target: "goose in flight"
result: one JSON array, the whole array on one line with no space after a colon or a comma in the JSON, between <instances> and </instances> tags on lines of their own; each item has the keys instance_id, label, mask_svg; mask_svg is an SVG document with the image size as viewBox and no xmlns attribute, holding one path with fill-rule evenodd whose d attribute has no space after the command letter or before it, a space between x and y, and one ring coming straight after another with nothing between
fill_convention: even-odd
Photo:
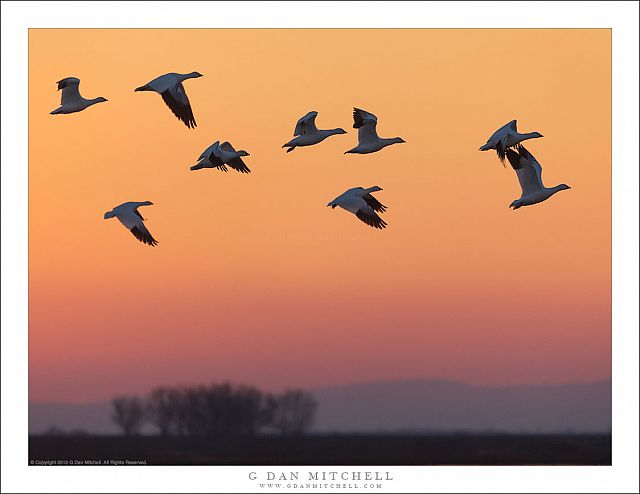
<instances>
[{"instance_id":1,"label":"goose in flight","mask_svg":"<svg viewBox=\"0 0 640 494\"><path fill-rule=\"evenodd\" d=\"M353 128L358 128L358 146L345 152L345 154L351 153L360 154L366 154L376 152L387 146L397 143L406 143L401 137L387 138L380 138L376 131L377 117L373 114L354 107L353 114L354 123Z\"/></svg>"},{"instance_id":2,"label":"goose in flight","mask_svg":"<svg viewBox=\"0 0 640 494\"><path fill-rule=\"evenodd\" d=\"M147 245L154 246L158 243L149 232L144 224L144 219L138 211L138 207L152 205L154 204L149 201L142 202L126 202L105 213L104 219L115 217L140 241Z\"/></svg>"},{"instance_id":3,"label":"goose in flight","mask_svg":"<svg viewBox=\"0 0 640 494\"><path fill-rule=\"evenodd\" d=\"M158 77L146 84L135 89L135 91L154 91L160 94L166 104L178 119L184 123L189 128L195 128L196 124L189 100L182 83L186 79L203 77L201 73L196 72L192 72L187 74L169 73Z\"/></svg>"},{"instance_id":4,"label":"goose in flight","mask_svg":"<svg viewBox=\"0 0 640 494\"><path fill-rule=\"evenodd\" d=\"M559 191L570 189L568 185L562 184L549 188L545 187L541 179L542 171L541 166L533 156L521 144L516 147L517 152L511 149L506 149L506 155L512 167L516 172L522 191L520 199L513 201L509 207L515 210L523 206L527 206L543 202Z\"/></svg>"},{"instance_id":5,"label":"goose in flight","mask_svg":"<svg viewBox=\"0 0 640 494\"><path fill-rule=\"evenodd\" d=\"M217 168L226 173L228 170L226 165L241 173L250 173L251 171L244 162L241 157L250 155L246 151L242 150L236 151L229 142L220 143L217 141L207 148L200 156L196 165L189 167L193 171L205 168Z\"/></svg>"},{"instance_id":6,"label":"goose in flight","mask_svg":"<svg viewBox=\"0 0 640 494\"><path fill-rule=\"evenodd\" d=\"M81 111L97 103L106 102L107 98L101 97L87 100L80 95L79 89L80 79L73 77L68 77L57 82L58 90L62 90L61 102L61 106L49 113L53 115L60 114L68 114Z\"/></svg>"},{"instance_id":7,"label":"goose in flight","mask_svg":"<svg viewBox=\"0 0 640 494\"><path fill-rule=\"evenodd\" d=\"M513 120L500 128L487 140L486 144L479 148L480 151L486 151L491 149L495 149L502 163L504 163L506 149L513 147L525 140L533 138L539 138L544 136L537 132L526 133L522 134L517 131L517 120Z\"/></svg>"},{"instance_id":8,"label":"goose in flight","mask_svg":"<svg viewBox=\"0 0 640 494\"><path fill-rule=\"evenodd\" d=\"M318 111L311 111L299 119L297 123L293 134L295 138L283 145L283 148L287 147L287 153L292 151L297 147L309 146L320 143L328 137L334 135L347 133L344 129L340 128L325 130L320 130L316 127L315 120L318 114Z\"/></svg>"},{"instance_id":9,"label":"goose in flight","mask_svg":"<svg viewBox=\"0 0 640 494\"><path fill-rule=\"evenodd\" d=\"M385 228L388 224L376 213L382 213L388 209L370 194L384 189L374 186L366 189L361 187L351 188L326 205L334 209L338 206L356 215L358 219L370 226L379 229Z\"/></svg>"}]
</instances>

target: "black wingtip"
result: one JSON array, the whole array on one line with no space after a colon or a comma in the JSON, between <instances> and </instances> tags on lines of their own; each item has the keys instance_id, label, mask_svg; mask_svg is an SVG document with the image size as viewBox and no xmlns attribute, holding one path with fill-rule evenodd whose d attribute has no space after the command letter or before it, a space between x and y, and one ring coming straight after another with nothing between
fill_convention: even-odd
<instances>
[{"instance_id":1,"label":"black wingtip","mask_svg":"<svg viewBox=\"0 0 640 494\"><path fill-rule=\"evenodd\" d=\"M367 214L364 210L359 210L356 214L357 217L367 225L377 229L382 229L386 228L387 224L384 220L374 213Z\"/></svg>"},{"instance_id":2,"label":"black wingtip","mask_svg":"<svg viewBox=\"0 0 640 494\"><path fill-rule=\"evenodd\" d=\"M144 226L142 230L137 227L135 225L130 231L139 241L145 244L153 247L157 245L158 241L154 239L152 235L147 231Z\"/></svg>"},{"instance_id":3,"label":"black wingtip","mask_svg":"<svg viewBox=\"0 0 640 494\"><path fill-rule=\"evenodd\" d=\"M520 164L521 155L511 149L507 149L506 151L506 155L508 159L509 162L514 170L518 170L518 169L522 168L521 162Z\"/></svg>"}]
</instances>

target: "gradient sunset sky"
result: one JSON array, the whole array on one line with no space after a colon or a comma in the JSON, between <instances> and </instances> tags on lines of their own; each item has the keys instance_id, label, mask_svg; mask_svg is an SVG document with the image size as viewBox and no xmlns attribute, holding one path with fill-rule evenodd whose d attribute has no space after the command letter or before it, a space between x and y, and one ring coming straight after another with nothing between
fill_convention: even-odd
<instances>
[{"instance_id":1,"label":"gradient sunset sky","mask_svg":"<svg viewBox=\"0 0 640 494\"><path fill-rule=\"evenodd\" d=\"M152 386L230 380L276 391L293 385L308 388L366 381L428 378L451 379L479 385L546 384L607 379L611 374L611 34L609 30L394 30L181 30L76 30L36 29L29 33L29 388L31 401L86 402L107 399L116 394L147 392ZM526 145L543 166L546 186L567 183L573 188L541 204L512 211L507 206L521 194L514 170L502 167L494 152L477 151L495 129L514 118L521 132L539 131L545 136ZM132 91L165 72L202 72L204 77L184 82L199 127L191 131L176 119L157 94ZM385 231L371 229L343 210L327 208L325 204L351 186L382 186L376 197L387 206ZM401 136L408 142L368 155L343 155L358 142L351 115L354 105L376 114L381 137ZM214 170L189 171L202 151L217 139L249 151L250 175ZM122 202L147 200L156 205L140 209L159 245L155 249L141 244L114 219L103 221L103 214ZM296 120L312 109L318 111L318 128L343 127L348 133L287 154L281 145L291 139ZM48 115L61 104L55 81L71 76L79 77L84 98L106 97L109 101L72 115Z\"/></svg>"}]
</instances>

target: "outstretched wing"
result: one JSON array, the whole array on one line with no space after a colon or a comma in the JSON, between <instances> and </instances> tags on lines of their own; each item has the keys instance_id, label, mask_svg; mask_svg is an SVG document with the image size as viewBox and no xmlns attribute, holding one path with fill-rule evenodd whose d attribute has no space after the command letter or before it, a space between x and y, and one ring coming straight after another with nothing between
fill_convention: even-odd
<instances>
[{"instance_id":1,"label":"outstretched wing","mask_svg":"<svg viewBox=\"0 0 640 494\"><path fill-rule=\"evenodd\" d=\"M364 125L373 123L374 127L377 122L377 117L373 114L360 109L354 107L353 111L353 115L354 123L353 128L360 128Z\"/></svg>"},{"instance_id":2,"label":"outstretched wing","mask_svg":"<svg viewBox=\"0 0 640 494\"><path fill-rule=\"evenodd\" d=\"M133 227L130 231L137 239L143 243L148 245L153 246L157 245L158 243L153 237L148 230L144 224L144 223L140 222L140 223Z\"/></svg>"},{"instance_id":3,"label":"outstretched wing","mask_svg":"<svg viewBox=\"0 0 640 494\"><path fill-rule=\"evenodd\" d=\"M523 196L536 192L543 188L541 176L542 172L542 168L535 158L522 146L517 147L518 152L508 149L506 151L506 155L512 167L516 172L521 188Z\"/></svg>"},{"instance_id":4,"label":"outstretched wing","mask_svg":"<svg viewBox=\"0 0 640 494\"><path fill-rule=\"evenodd\" d=\"M361 143L373 140L377 140L378 136L376 131L377 121L377 117L371 113L365 111L354 107L353 114L354 123L353 128L358 128L358 142Z\"/></svg>"},{"instance_id":5,"label":"outstretched wing","mask_svg":"<svg viewBox=\"0 0 640 494\"><path fill-rule=\"evenodd\" d=\"M79 89L80 79L73 77L68 77L57 82L58 90L62 90L61 103L63 105L72 103L83 99L79 93Z\"/></svg>"},{"instance_id":6,"label":"outstretched wing","mask_svg":"<svg viewBox=\"0 0 640 494\"><path fill-rule=\"evenodd\" d=\"M338 205L344 209L353 213L362 221L369 226L379 229L383 229L387 225L366 202L363 197L358 196L351 194L343 197L338 201Z\"/></svg>"},{"instance_id":7,"label":"outstretched wing","mask_svg":"<svg viewBox=\"0 0 640 494\"><path fill-rule=\"evenodd\" d=\"M364 194L366 195L362 196L365 201L370 208L377 212L385 212L387 208L374 197L370 194Z\"/></svg>"},{"instance_id":8,"label":"outstretched wing","mask_svg":"<svg viewBox=\"0 0 640 494\"><path fill-rule=\"evenodd\" d=\"M366 224L372 227L379 229L384 229L387 225L385 221L380 218L371 208L368 207L360 209L355 213L357 217Z\"/></svg>"},{"instance_id":9,"label":"outstretched wing","mask_svg":"<svg viewBox=\"0 0 640 494\"><path fill-rule=\"evenodd\" d=\"M227 164L228 165L235 170L242 173L250 173L251 171L248 167L240 157L238 157L229 161Z\"/></svg>"},{"instance_id":10,"label":"outstretched wing","mask_svg":"<svg viewBox=\"0 0 640 494\"><path fill-rule=\"evenodd\" d=\"M179 82L160 93L164 101L178 119L184 123L189 128L195 128L196 124L188 97L181 82Z\"/></svg>"},{"instance_id":11,"label":"outstretched wing","mask_svg":"<svg viewBox=\"0 0 640 494\"><path fill-rule=\"evenodd\" d=\"M235 170L242 173L249 173L251 172L240 156L232 159L226 163L228 165ZM218 147L221 149L221 150L232 153L236 151L234 147L227 141L226 141Z\"/></svg>"},{"instance_id":12,"label":"outstretched wing","mask_svg":"<svg viewBox=\"0 0 640 494\"><path fill-rule=\"evenodd\" d=\"M216 141L211 145L203 151L203 152L198 159L198 161L204 159L208 159L208 158L215 148L216 149L219 145L219 141Z\"/></svg>"},{"instance_id":13,"label":"outstretched wing","mask_svg":"<svg viewBox=\"0 0 640 494\"><path fill-rule=\"evenodd\" d=\"M140 241L148 245L154 246L158 243L149 232L144 224L142 215L138 212L137 207L143 204L129 202L119 206L113 210L117 212L116 216L121 223Z\"/></svg>"},{"instance_id":14,"label":"outstretched wing","mask_svg":"<svg viewBox=\"0 0 640 494\"><path fill-rule=\"evenodd\" d=\"M230 152L234 152L236 151L234 147L227 141L226 141L219 146L223 151Z\"/></svg>"},{"instance_id":15,"label":"outstretched wing","mask_svg":"<svg viewBox=\"0 0 640 494\"><path fill-rule=\"evenodd\" d=\"M315 119L319 113L316 111L311 111L297 121L293 136L305 135L304 134L317 132L317 128L315 124Z\"/></svg>"}]
</instances>

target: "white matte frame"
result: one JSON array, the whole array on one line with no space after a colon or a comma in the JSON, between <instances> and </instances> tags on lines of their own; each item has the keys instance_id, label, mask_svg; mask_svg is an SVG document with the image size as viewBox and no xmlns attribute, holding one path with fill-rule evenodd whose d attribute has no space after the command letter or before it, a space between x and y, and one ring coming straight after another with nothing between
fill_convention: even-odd
<instances>
[{"instance_id":1,"label":"white matte frame","mask_svg":"<svg viewBox=\"0 0 640 494\"><path fill-rule=\"evenodd\" d=\"M481 466L457 467L361 467L356 470L390 471L395 480L383 483L383 489L338 489L347 492L638 492L638 76L638 2L2 2L2 166L1 170L2 212L2 492L271 492L248 478L251 471L353 471L351 467L132 467L115 470L111 467L29 467L27 451L27 380L28 159L27 155L28 119L28 28L122 28L157 27L206 28L226 27L263 28L576 28L612 28L612 135L613 375L613 466L545 467L526 466L516 467Z\"/></svg>"}]
</instances>

